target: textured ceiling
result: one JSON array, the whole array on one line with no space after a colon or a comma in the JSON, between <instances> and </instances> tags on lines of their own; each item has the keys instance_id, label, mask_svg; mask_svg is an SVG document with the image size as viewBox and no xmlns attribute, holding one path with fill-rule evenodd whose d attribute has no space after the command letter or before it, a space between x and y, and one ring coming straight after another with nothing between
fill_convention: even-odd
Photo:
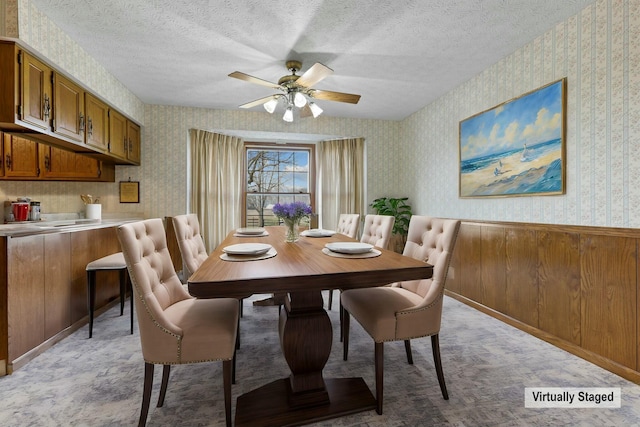
<instances>
[{"instance_id":1,"label":"textured ceiling","mask_svg":"<svg viewBox=\"0 0 640 427\"><path fill-rule=\"evenodd\" d=\"M584 8L595 0L393 0L152 0L31 0L36 7L47 16L145 103L235 110L239 105L275 93L272 89L228 77L229 72L240 71L272 82L289 73L284 64L287 59L302 60L301 74L317 61L332 68L335 73L316 85L317 89L361 94L362 98L357 105L326 101L318 101L327 116L399 120L405 118ZM264 111L260 105L252 110Z\"/></svg>"}]
</instances>

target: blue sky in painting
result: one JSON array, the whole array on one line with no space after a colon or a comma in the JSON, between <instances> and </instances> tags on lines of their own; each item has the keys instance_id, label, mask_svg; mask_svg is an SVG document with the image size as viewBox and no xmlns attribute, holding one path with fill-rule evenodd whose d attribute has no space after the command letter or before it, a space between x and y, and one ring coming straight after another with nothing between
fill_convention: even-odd
<instances>
[{"instance_id":1,"label":"blue sky in painting","mask_svg":"<svg viewBox=\"0 0 640 427\"><path fill-rule=\"evenodd\" d=\"M494 154L506 152L523 148L525 143L530 146L561 137L562 123L562 80L465 120L461 122L460 128L461 160L467 160Z\"/></svg>"}]
</instances>

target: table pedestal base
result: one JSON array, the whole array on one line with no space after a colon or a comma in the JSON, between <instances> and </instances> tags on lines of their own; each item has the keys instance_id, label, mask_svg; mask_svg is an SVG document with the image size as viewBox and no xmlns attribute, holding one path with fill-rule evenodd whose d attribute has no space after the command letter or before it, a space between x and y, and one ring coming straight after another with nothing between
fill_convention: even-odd
<instances>
[{"instance_id":1,"label":"table pedestal base","mask_svg":"<svg viewBox=\"0 0 640 427\"><path fill-rule=\"evenodd\" d=\"M235 427L248 426L264 427L271 426L290 426L307 424L376 408L376 401L368 387L362 378L351 378L325 379L326 389L329 395L329 403L310 407L297 408L290 406L289 401L290 388L289 379L285 378L265 385L238 397L236 405Z\"/></svg>"}]
</instances>

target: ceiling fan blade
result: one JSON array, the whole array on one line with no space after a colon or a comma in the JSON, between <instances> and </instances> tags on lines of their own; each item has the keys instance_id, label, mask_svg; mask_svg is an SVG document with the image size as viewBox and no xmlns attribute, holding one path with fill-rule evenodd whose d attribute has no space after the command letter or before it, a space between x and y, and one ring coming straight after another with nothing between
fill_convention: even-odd
<instances>
[{"instance_id":1,"label":"ceiling fan blade","mask_svg":"<svg viewBox=\"0 0 640 427\"><path fill-rule=\"evenodd\" d=\"M311 108L310 108L308 103L301 108L300 113L300 118L310 117L314 116L313 115Z\"/></svg>"},{"instance_id":2,"label":"ceiling fan blade","mask_svg":"<svg viewBox=\"0 0 640 427\"><path fill-rule=\"evenodd\" d=\"M273 99L277 99L275 98L279 95L269 95L271 96L264 97L245 104L239 106L239 108L244 108L246 109L263 104Z\"/></svg>"},{"instance_id":3,"label":"ceiling fan blade","mask_svg":"<svg viewBox=\"0 0 640 427\"><path fill-rule=\"evenodd\" d=\"M308 69L305 73L296 80L297 85L309 88L319 82L333 73L332 69L320 63L315 63L312 67Z\"/></svg>"},{"instance_id":4,"label":"ceiling fan blade","mask_svg":"<svg viewBox=\"0 0 640 427\"><path fill-rule=\"evenodd\" d=\"M361 95L321 90L311 90L309 94L312 97L318 99L332 101L343 102L355 104L359 102Z\"/></svg>"},{"instance_id":5,"label":"ceiling fan blade","mask_svg":"<svg viewBox=\"0 0 640 427\"><path fill-rule=\"evenodd\" d=\"M277 89L283 89L279 84L270 82L238 71L236 71L229 74L228 76L252 83Z\"/></svg>"}]
</instances>

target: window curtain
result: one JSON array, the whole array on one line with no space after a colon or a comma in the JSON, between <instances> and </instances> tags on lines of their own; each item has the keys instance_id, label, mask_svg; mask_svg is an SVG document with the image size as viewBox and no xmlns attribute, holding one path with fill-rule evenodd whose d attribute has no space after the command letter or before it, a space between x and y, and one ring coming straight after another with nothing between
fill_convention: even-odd
<instances>
[{"instance_id":1,"label":"window curtain","mask_svg":"<svg viewBox=\"0 0 640 427\"><path fill-rule=\"evenodd\" d=\"M317 166L320 185L320 210L319 227L335 230L340 213L358 213L362 216L366 213L365 196L365 143L364 138L350 138L346 139L322 141L318 144Z\"/></svg>"},{"instance_id":2,"label":"window curtain","mask_svg":"<svg viewBox=\"0 0 640 427\"><path fill-rule=\"evenodd\" d=\"M190 213L196 213L200 221L201 231L205 245L209 253L214 250L230 231L240 226L242 203L241 199L243 175L242 170L244 148L243 139L196 129L190 129L190 161L191 169L190 192Z\"/></svg>"}]
</instances>

